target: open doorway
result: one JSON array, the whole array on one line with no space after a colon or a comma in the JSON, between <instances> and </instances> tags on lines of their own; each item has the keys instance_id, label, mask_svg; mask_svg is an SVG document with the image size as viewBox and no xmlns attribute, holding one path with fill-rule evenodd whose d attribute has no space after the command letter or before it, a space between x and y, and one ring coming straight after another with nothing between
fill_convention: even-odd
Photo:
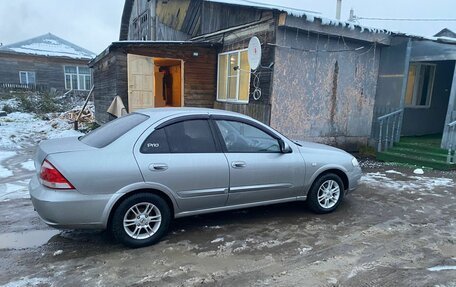
<instances>
[{"instance_id":1,"label":"open doorway","mask_svg":"<svg viewBox=\"0 0 456 287\"><path fill-rule=\"evenodd\" d=\"M154 62L154 70L155 92L154 94L155 98L155 107L181 107L183 103L182 82L182 60L163 58L153 58Z\"/></svg>"},{"instance_id":2,"label":"open doorway","mask_svg":"<svg viewBox=\"0 0 456 287\"><path fill-rule=\"evenodd\" d=\"M128 81L128 101L129 113L139 109L159 107L179 107L183 106L183 60L175 59L152 57L132 54L127 54Z\"/></svg>"}]
</instances>

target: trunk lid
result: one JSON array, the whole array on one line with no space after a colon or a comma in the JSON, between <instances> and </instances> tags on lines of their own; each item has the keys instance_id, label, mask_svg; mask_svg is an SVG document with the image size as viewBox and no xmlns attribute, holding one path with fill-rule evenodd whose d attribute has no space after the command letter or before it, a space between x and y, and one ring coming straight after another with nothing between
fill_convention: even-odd
<instances>
[{"instance_id":1,"label":"trunk lid","mask_svg":"<svg viewBox=\"0 0 456 287\"><path fill-rule=\"evenodd\" d=\"M79 151L96 149L83 143L76 137L68 137L66 138L61 138L42 141L38 146L36 153L35 160L35 167L38 173L39 173L41 165L44 160L48 155L52 154Z\"/></svg>"}]
</instances>

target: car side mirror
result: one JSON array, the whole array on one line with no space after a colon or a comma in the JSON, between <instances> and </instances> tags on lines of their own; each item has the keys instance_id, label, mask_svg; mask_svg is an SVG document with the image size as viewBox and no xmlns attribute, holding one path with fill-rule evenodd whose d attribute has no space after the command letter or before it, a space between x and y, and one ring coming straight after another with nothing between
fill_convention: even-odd
<instances>
[{"instance_id":1,"label":"car side mirror","mask_svg":"<svg viewBox=\"0 0 456 287\"><path fill-rule=\"evenodd\" d=\"M278 139L281 153L292 153L292 150L288 143L281 139Z\"/></svg>"}]
</instances>

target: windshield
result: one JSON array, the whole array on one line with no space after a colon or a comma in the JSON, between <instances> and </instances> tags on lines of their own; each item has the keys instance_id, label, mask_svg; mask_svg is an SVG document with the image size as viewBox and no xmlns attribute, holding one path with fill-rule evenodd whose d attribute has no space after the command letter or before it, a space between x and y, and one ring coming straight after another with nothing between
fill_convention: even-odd
<instances>
[{"instance_id":1,"label":"windshield","mask_svg":"<svg viewBox=\"0 0 456 287\"><path fill-rule=\"evenodd\" d=\"M136 113L134 113L121 117L106 124L94 130L86 135L79 138L80 141L90 146L98 148L102 148L110 144L116 140L124 134L141 123L147 120L149 117L145 115Z\"/></svg>"}]
</instances>

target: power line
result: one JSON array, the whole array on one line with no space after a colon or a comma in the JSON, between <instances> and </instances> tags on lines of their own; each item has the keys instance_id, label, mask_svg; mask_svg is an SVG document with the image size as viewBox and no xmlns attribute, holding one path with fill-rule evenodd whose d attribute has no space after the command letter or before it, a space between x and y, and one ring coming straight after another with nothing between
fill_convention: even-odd
<instances>
[{"instance_id":1,"label":"power line","mask_svg":"<svg viewBox=\"0 0 456 287\"><path fill-rule=\"evenodd\" d=\"M363 17L355 16L354 19L359 20L366 20L385 21L406 21L415 22L413 21L422 22L452 22L456 21L456 18L434 18L436 19L428 18L390 18L370 17Z\"/></svg>"}]
</instances>

